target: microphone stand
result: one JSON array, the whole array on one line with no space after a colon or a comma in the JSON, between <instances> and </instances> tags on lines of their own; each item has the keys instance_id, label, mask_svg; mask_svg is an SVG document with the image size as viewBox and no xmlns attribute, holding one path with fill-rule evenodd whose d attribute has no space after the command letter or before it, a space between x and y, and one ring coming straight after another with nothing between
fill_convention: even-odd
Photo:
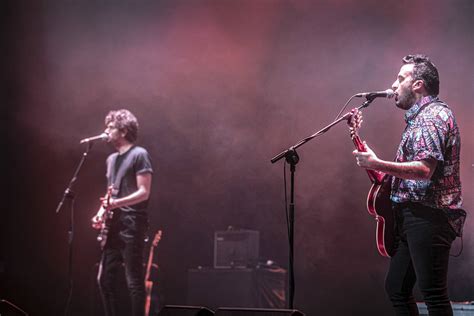
<instances>
[{"instance_id":1,"label":"microphone stand","mask_svg":"<svg viewBox=\"0 0 474 316\"><path fill-rule=\"evenodd\" d=\"M66 200L70 201L70 215L68 233L68 246L69 250L68 261L68 269L69 289L69 293L65 309L64 315L70 315L70 305L72 297L73 287L72 267L73 257L74 218L74 209L75 195L72 188L76 181L79 173L86 159L88 154L92 147L93 142L88 142L87 150L83 153L78 165L64 193L62 198L57 207L55 212L58 214Z\"/></svg>"},{"instance_id":2,"label":"microphone stand","mask_svg":"<svg viewBox=\"0 0 474 316\"><path fill-rule=\"evenodd\" d=\"M294 190L294 177L296 169L296 165L299 161L299 157L296 151L296 149L312 139L325 133L333 126L344 120L348 120L352 116L352 112L348 112L317 132L301 140L294 145L280 153L271 159L271 163L274 163L283 158L290 166L290 199L288 221L289 247L289 278L288 282L289 286L288 295L289 300L288 305L288 309L293 309L293 305L295 289L294 274L294 217L295 213ZM367 96L367 99L361 106L357 107L357 111L366 107L377 97L373 96Z\"/></svg>"}]
</instances>

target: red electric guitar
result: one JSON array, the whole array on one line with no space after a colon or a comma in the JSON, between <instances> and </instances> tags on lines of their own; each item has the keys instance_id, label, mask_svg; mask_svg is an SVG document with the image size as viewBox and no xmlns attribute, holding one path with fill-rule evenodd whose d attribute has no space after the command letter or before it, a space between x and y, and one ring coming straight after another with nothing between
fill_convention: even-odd
<instances>
[{"instance_id":1,"label":"red electric guitar","mask_svg":"<svg viewBox=\"0 0 474 316\"><path fill-rule=\"evenodd\" d=\"M146 293L145 308L145 316L148 316L149 314L150 307L151 303L151 295L153 284L153 283L150 279L150 273L153 261L153 253L158 244L161 239L162 231L158 230L150 247L147 265L146 267L145 284Z\"/></svg>"},{"instance_id":2,"label":"red electric guitar","mask_svg":"<svg viewBox=\"0 0 474 316\"><path fill-rule=\"evenodd\" d=\"M390 197L391 189L391 176L382 172L367 169L368 176L372 183L367 199L367 207L368 213L374 217L377 223L376 230L376 243L378 251L383 257L390 257L394 255L395 251L395 224ZM362 122L362 113L357 109L352 109L352 115L348 121L350 128L350 136L357 150L365 153L366 149L358 134L358 130Z\"/></svg>"}]
</instances>

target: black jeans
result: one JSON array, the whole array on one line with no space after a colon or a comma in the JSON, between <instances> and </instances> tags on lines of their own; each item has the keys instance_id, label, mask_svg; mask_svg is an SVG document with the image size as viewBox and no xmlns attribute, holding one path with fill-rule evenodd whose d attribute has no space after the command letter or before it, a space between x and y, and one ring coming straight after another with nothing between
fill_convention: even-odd
<instances>
[{"instance_id":1,"label":"black jeans","mask_svg":"<svg viewBox=\"0 0 474 316\"><path fill-rule=\"evenodd\" d=\"M98 276L98 281L106 316L117 316L117 274L122 263L124 264L126 280L131 300L132 316L144 316L145 293L143 259L145 239L145 233L147 225L146 217L138 216L121 213L117 219L114 213L114 221L111 229L108 235L107 243L103 251Z\"/></svg>"},{"instance_id":2,"label":"black jeans","mask_svg":"<svg viewBox=\"0 0 474 316\"><path fill-rule=\"evenodd\" d=\"M413 287L417 281L430 315L453 315L447 291L447 280L449 256L451 245L456 236L454 231L449 224L443 211L427 207L414 203L403 203L394 205L394 213L396 217L397 229L399 239L396 253L391 259L390 266L386 280L386 291L397 315L419 315L413 293Z\"/></svg>"}]
</instances>

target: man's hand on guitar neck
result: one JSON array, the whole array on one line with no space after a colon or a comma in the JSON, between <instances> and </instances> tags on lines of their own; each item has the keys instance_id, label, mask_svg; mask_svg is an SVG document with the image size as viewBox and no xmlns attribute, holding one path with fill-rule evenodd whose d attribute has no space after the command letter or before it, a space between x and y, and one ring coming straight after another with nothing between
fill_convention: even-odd
<instances>
[{"instance_id":1,"label":"man's hand on guitar neck","mask_svg":"<svg viewBox=\"0 0 474 316\"><path fill-rule=\"evenodd\" d=\"M358 151L357 149L353 151L353 155L356 157L356 161L357 165L361 167L366 169L379 170L380 164L380 160L373 151L367 144L364 140L363 144L366 151L364 152Z\"/></svg>"}]
</instances>

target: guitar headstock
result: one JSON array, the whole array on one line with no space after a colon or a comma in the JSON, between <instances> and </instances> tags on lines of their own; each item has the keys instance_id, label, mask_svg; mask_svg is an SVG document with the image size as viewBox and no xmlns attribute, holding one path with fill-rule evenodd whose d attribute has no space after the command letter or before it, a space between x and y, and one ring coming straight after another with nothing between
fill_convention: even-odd
<instances>
[{"instance_id":1,"label":"guitar headstock","mask_svg":"<svg viewBox=\"0 0 474 316\"><path fill-rule=\"evenodd\" d=\"M358 133L358 129L360 128L363 121L362 114L362 112L356 108L355 108L351 110L352 115L349 117L348 122L351 138L357 137Z\"/></svg>"},{"instance_id":2,"label":"guitar headstock","mask_svg":"<svg viewBox=\"0 0 474 316\"><path fill-rule=\"evenodd\" d=\"M162 233L162 231L160 230L158 230L157 233L156 233L152 243L153 247L157 247L158 244L161 239Z\"/></svg>"}]
</instances>

